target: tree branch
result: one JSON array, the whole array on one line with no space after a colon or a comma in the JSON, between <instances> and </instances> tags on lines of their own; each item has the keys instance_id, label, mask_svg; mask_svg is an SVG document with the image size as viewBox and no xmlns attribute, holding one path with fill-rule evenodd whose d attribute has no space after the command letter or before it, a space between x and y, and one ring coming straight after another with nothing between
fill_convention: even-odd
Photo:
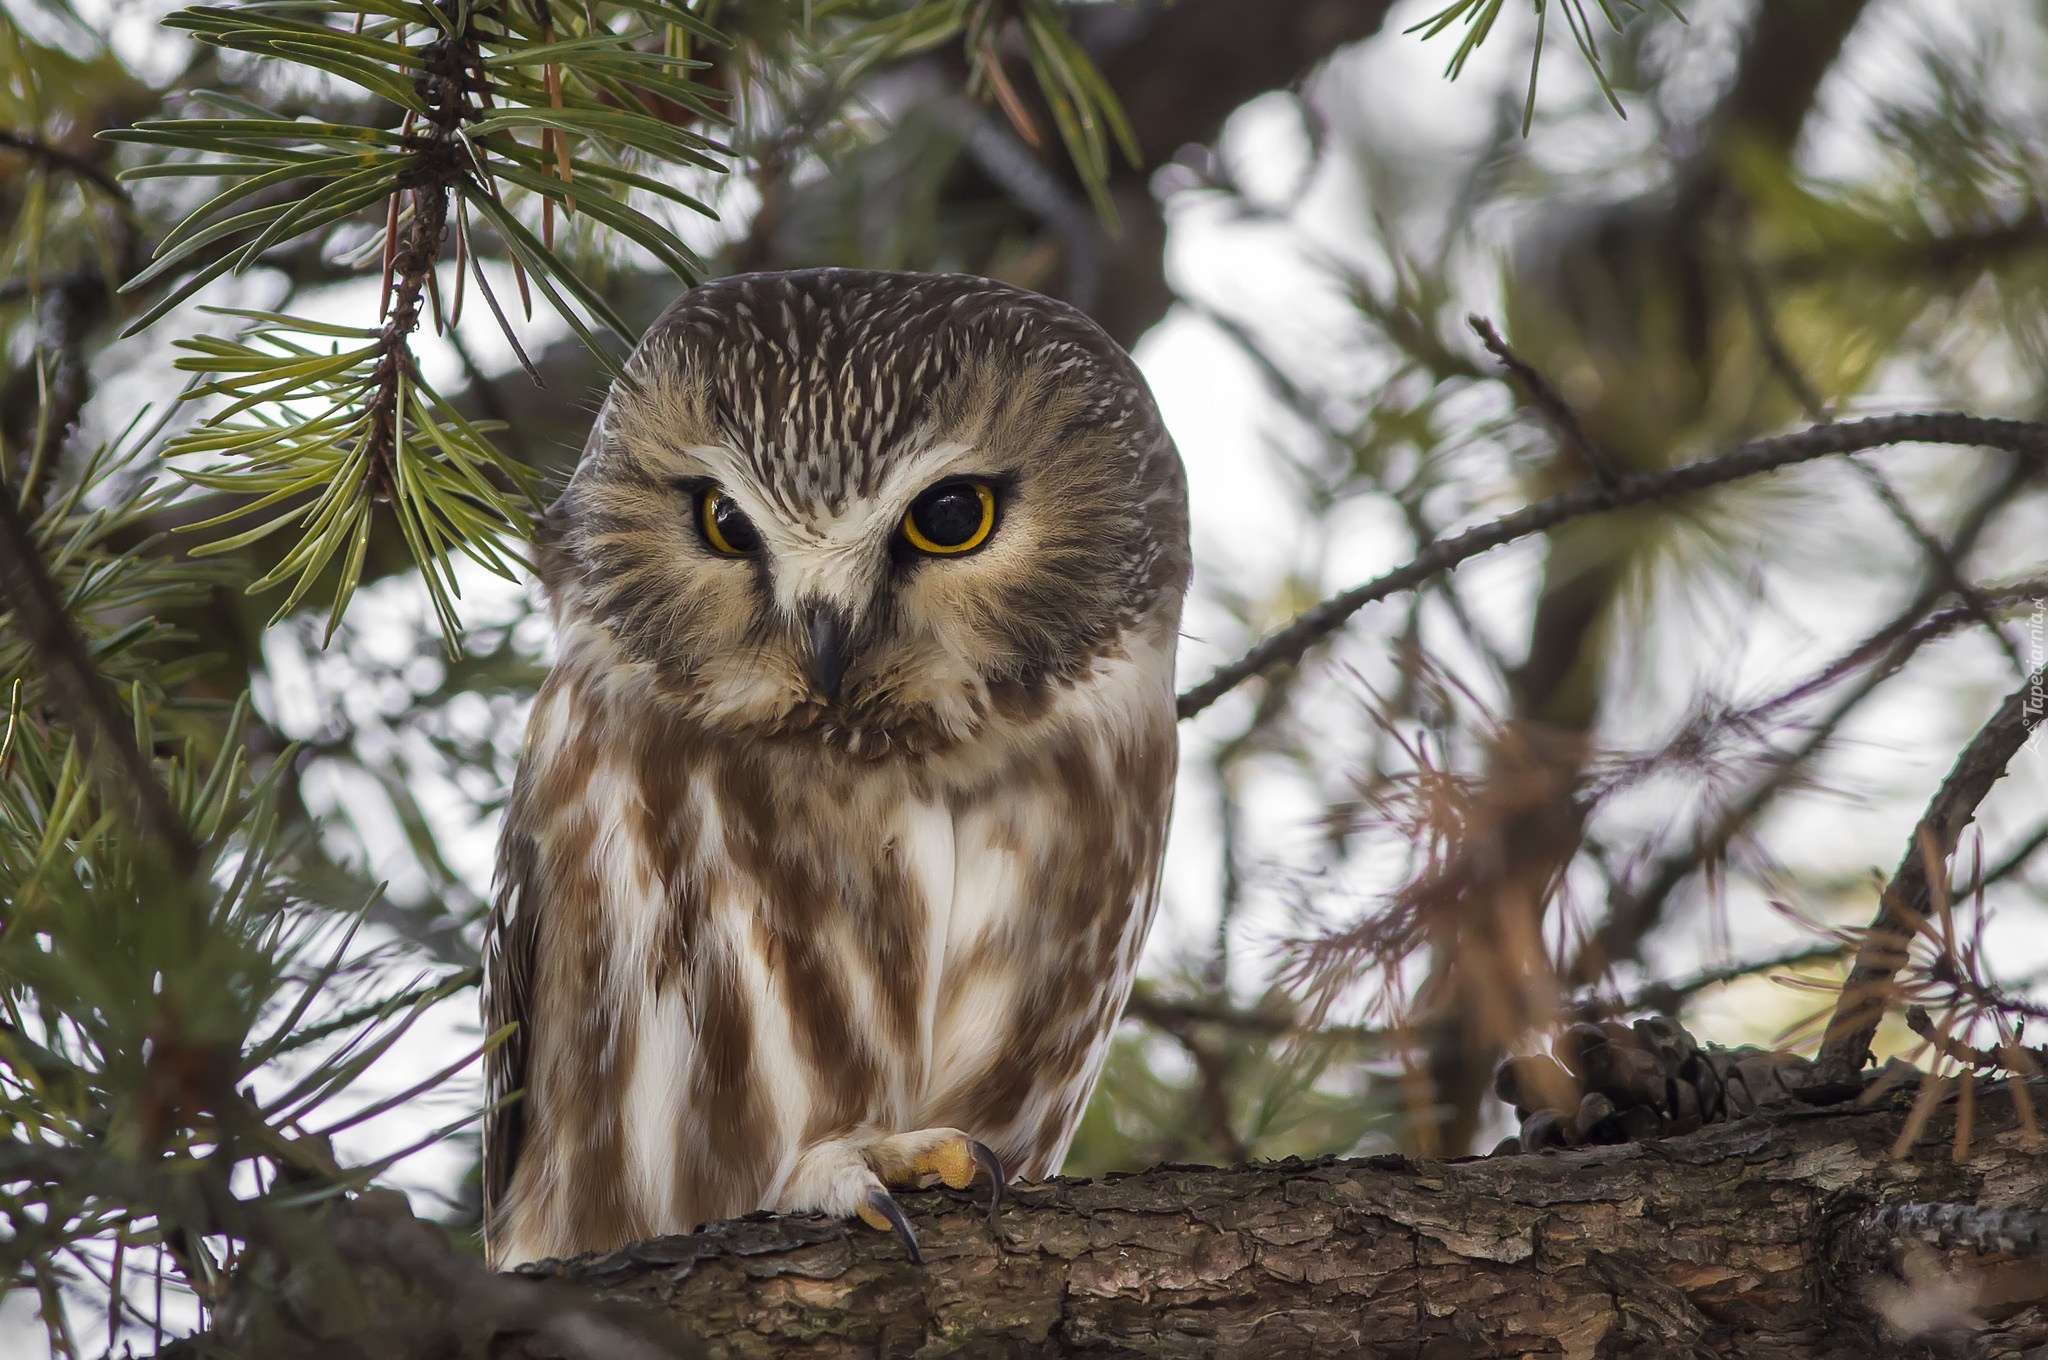
<instances>
[{"instance_id":1,"label":"tree branch","mask_svg":"<svg viewBox=\"0 0 2048 1360\"><path fill-rule=\"evenodd\" d=\"M2031 860L2048 842L2048 822L2043 822L2024 838L1998 863L1986 871L1976 883L1962 883L1951 886L1952 895L1961 896L1980 886L1987 886L2013 876L2023 870Z\"/></svg>"},{"instance_id":2,"label":"tree branch","mask_svg":"<svg viewBox=\"0 0 2048 1360\"><path fill-rule=\"evenodd\" d=\"M1612 457L1597 445L1583 427L1576 413L1543 373L1509 346L1490 320L1476 313L1467 315L1467 324L1506 372L1512 386L1520 388L1526 400L1540 412L1590 472L1602 483L1612 484L1620 474Z\"/></svg>"},{"instance_id":3,"label":"tree branch","mask_svg":"<svg viewBox=\"0 0 2048 1360\"><path fill-rule=\"evenodd\" d=\"M1833 960L1848 952L1845 944L1825 944L1789 951L1763 959L1741 961L1699 971L1687 977L1670 981L1657 980L1646 983L1629 996L1612 998L1592 996L1565 1008L1565 1019L1574 1022L1592 1022L1644 1011L1675 1016L1692 997L1713 987L1775 969Z\"/></svg>"},{"instance_id":4,"label":"tree branch","mask_svg":"<svg viewBox=\"0 0 2048 1360\"><path fill-rule=\"evenodd\" d=\"M62 169L88 181L126 209L130 202L126 189L102 167L83 157L53 145L34 135L14 130L0 129L0 146L16 151L55 168Z\"/></svg>"},{"instance_id":5,"label":"tree branch","mask_svg":"<svg viewBox=\"0 0 2048 1360\"><path fill-rule=\"evenodd\" d=\"M1895 974L1905 965L1911 941L1930 916L1932 875L1940 874L1946 883L1949 859L1974 812L2043 717L2044 674L2038 670L2013 691L1967 745L1917 823L1899 867L1881 895L1879 911L1865 935L1829 1023L1818 1060L1822 1081L1850 1081L1869 1059L1869 1044L1886 1010Z\"/></svg>"},{"instance_id":6,"label":"tree branch","mask_svg":"<svg viewBox=\"0 0 2048 1360\"><path fill-rule=\"evenodd\" d=\"M1248 678L1275 666L1297 663L1312 648L1340 628L1357 610L1500 546L1584 516L1639 505L1716 486L1820 458L1910 442L2001 448L2033 459L2048 459L2048 425L1946 412L1888 416L1816 426L1796 433L1753 440L1724 455L1667 469L1631 474L1610 484L1579 487L1428 546L1414 560L1377 579L1320 602L1178 697L1179 717L1192 718Z\"/></svg>"},{"instance_id":7,"label":"tree branch","mask_svg":"<svg viewBox=\"0 0 2048 1360\"><path fill-rule=\"evenodd\" d=\"M1453 1160L1297 1160L1227 1169L1167 1167L1133 1176L1020 1186L992 1230L971 1192L905 1194L929 1264L915 1269L888 1234L814 1217L748 1218L525 1272L656 1307L731 1360L835 1360L904 1354L1211 1357L1605 1355L1810 1357L1900 1353L1870 1295L1890 1279L1895 1245L1873 1239L1850 1271L1835 1252L1887 1186L1906 1181L1916 1202L1958 1207L1905 1213L1897 1226L1919 1237L1946 1213L1964 1250L1948 1262L1960 1287L2002 1267L1967 1250L1980 1241L2025 1244L2048 1186L2048 1158L1990 1137L1967 1165L1950 1159L1947 1112L1930 1121L1902 1169L1887 1160L1904 1116L1885 1107L1776 1112L1674 1138L1545 1154ZM2048 1341L2040 1311L1984 1308L1971 1341L2004 1354ZM2012 1100L1979 1097L1978 1121L1992 1133L2016 1127Z\"/></svg>"},{"instance_id":8,"label":"tree branch","mask_svg":"<svg viewBox=\"0 0 2048 1360\"><path fill-rule=\"evenodd\" d=\"M399 400L404 384L419 381L408 340L419 325L424 300L431 286L448 230L449 185L460 176L455 141L462 122L474 112L468 98L481 60L473 30L477 12L465 5L458 11L444 0L441 9L450 15L451 31L423 48L420 86L431 112L417 148L427 169L424 181L410 187L412 213L403 234L397 233L398 197L394 194L386 227L385 314L379 341L382 348L370 402L366 472L373 495L388 500L406 415ZM437 330L441 324L439 298L434 299ZM463 20L459 31L451 27L457 16Z\"/></svg>"}]
</instances>

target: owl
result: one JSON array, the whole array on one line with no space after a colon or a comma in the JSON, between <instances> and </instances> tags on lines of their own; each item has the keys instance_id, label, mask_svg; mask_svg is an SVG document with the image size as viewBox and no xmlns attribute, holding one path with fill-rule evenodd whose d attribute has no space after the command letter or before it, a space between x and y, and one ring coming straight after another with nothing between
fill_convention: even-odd
<instances>
[{"instance_id":1,"label":"owl","mask_svg":"<svg viewBox=\"0 0 2048 1360\"><path fill-rule=\"evenodd\" d=\"M726 278L689 290L653 324L608 395L568 486L544 518L539 564L559 656L534 705L501 847L482 994L487 1029L513 1028L489 1058L483 1173L487 1250L497 1266L597 1250L759 1209L855 1216L916 1241L889 1188L1056 1173L1099 1072L1153 915L1176 766L1173 660L1190 562L1184 471L1138 368L1093 322L1072 307L982 278L824 269Z\"/></svg>"}]
</instances>

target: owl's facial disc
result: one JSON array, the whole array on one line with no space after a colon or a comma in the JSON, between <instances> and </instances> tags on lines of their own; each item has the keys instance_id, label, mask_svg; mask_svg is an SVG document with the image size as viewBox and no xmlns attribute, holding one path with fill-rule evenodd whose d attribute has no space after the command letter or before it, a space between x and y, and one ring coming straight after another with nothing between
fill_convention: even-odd
<instances>
[{"instance_id":1,"label":"owl's facial disc","mask_svg":"<svg viewBox=\"0 0 2048 1360\"><path fill-rule=\"evenodd\" d=\"M585 656L702 726L740 738L816 742L864 758L953 747L1038 712L1120 650L1170 651L1187 574L1185 494L1178 460L1134 365L1097 326L1072 308L982 279L827 270L718 280L687 293L648 333L629 365L635 380L615 386L569 488L549 515L541 569L565 633L563 656Z\"/></svg>"},{"instance_id":2,"label":"owl's facial disc","mask_svg":"<svg viewBox=\"0 0 2048 1360\"><path fill-rule=\"evenodd\" d=\"M902 473L868 500L836 510L816 505L787 505L748 476L746 457L731 449L700 448L692 452L708 467L717 467L729 481L687 480L679 484L693 510L700 543L715 565L743 572L755 592L763 642L753 650L752 665L772 665L780 644L793 653L789 667L805 679L808 693L789 693L786 707L773 715L777 724L875 725L878 696L899 705L912 696L905 655L919 656L926 676L944 673L930 660L930 650L959 657L969 640L946 638L958 625L918 605L928 594L913 585L920 573L960 574L994 540L1011 476L957 469L978 464L977 452L961 444L941 444L899 454Z\"/></svg>"}]
</instances>

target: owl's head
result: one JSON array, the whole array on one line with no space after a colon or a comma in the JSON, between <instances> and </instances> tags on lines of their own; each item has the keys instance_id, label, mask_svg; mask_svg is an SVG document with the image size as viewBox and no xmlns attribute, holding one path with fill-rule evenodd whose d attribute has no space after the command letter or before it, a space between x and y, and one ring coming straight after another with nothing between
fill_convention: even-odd
<instances>
[{"instance_id":1,"label":"owl's head","mask_svg":"<svg viewBox=\"0 0 2048 1360\"><path fill-rule=\"evenodd\" d=\"M705 727L779 739L819 741L864 757L939 749L970 739L993 719L1038 711L1100 662L1143 649L1171 651L1189 568L1185 488L1179 460L1136 365L1091 320L1065 304L979 278L836 270L726 277L687 292L651 328L608 398L568 489L548 514L542 565L568 660L585 649L592 664L626 665L655 698Z\"/></svg>"}]
</instances>

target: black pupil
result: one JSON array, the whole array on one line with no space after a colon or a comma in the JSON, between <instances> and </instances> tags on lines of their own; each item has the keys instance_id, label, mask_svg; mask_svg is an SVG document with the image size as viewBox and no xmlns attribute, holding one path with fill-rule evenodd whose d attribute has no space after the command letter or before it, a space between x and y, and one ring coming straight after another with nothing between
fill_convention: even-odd
<instances>
[{"instance_id":1,"label":"black pupil","mask_svg":"<svg viewBox=\"0 0 2048 1360\"><path fill-rule=\"evenodd\" d=\"M730 497L719 494L711 507L711 518L719 534L732 550L743 553L755 550L760 542L756 528Z\"/></svg>"},{"instance_id":2,"label":"black pupil","mask_svg":"<svg viewBox=\"0 0 2048 1360\"><path fill-rule=\"evenodd\" d=\"M984 513L981 498L971 486L953 486L934 489L916 502L912 508L913 521L919 532L931 542L942 547L954 547L967 543L981 530Z\"/></svg>"}]
</instances>

